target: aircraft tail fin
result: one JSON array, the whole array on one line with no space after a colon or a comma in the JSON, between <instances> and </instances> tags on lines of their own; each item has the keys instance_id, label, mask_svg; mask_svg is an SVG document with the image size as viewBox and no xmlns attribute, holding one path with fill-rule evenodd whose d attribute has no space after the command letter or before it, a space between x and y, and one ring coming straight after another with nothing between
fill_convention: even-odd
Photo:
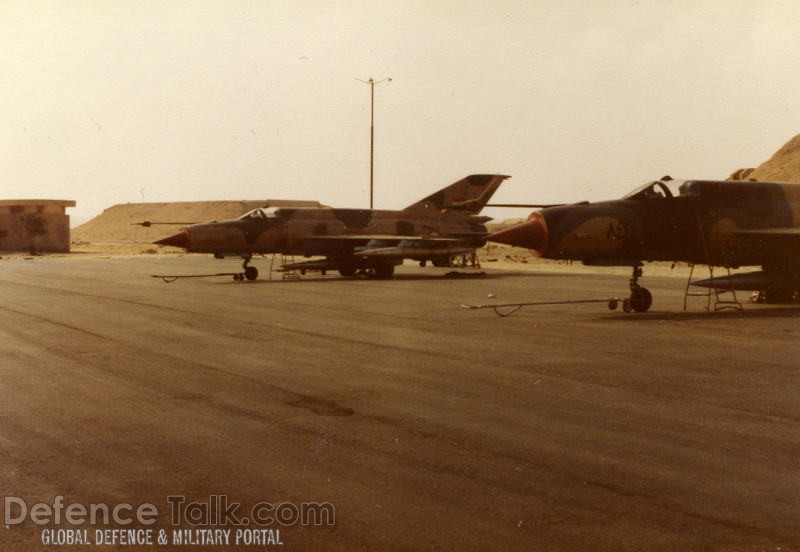
<instances>
[{"instance_id":1,"label":"aircraft tail fin","mask_svg":"<svg viewBox=\"0 0 800 552\"><path fill-rule=\"evenodd\" d=\"M469 214L478 214L488 202L505 179L510 176L494 174L479 174L466 177L403 209L407 212L426 212L459 211Z\"/></svg>"}]
</instances>

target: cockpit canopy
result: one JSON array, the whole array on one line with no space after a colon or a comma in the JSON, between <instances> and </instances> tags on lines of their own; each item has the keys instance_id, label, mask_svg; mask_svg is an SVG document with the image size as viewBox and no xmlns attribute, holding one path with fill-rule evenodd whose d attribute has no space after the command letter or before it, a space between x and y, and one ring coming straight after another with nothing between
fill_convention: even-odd
<instances>
[{"instance_id":1,"label":"cockpit canopy","mask_svg":"<svg viewBox=\"0 0 800 552\"><path fill-rule=\"evenodd\" d=\"M623 197L623 199L640 200L651 200L664 199L678 197L696 197L700 195L700 190L697 181L691 181L673 180L669 175L661 178L663 179L650 182L638 187Z\"/></svg>"},{"instance_id":2,"label":"cockpit canopy","mask_svg":"<svg viewBox=\"0 0 800 552\"><path fill-rule=\"evenodd\" d=\"M257 208L250 211L240 216L238 220L251 220L270 219L277 218L279 214L280 207L270 207L266 208Z\"/></svg>"}]
</instances>

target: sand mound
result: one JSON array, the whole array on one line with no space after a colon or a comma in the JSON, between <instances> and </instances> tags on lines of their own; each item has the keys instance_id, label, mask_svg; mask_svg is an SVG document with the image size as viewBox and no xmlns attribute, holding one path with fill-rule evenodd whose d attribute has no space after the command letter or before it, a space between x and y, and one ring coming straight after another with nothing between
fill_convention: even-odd
<instances>
[{"instance_id":1,"label":"sand mound","mask_svg":"<svg viewBox=\"0 0 800 552\"><path fill-rule=\"evenodd\" d=\"M316 201L275 200L245 200L243 201L220 201L118 204L108 208L102 214L71 230L71 242L76 243L97 243L148 244L176 232L182 225L159 225L144 227L134 224L143 221L189 223L234 218L254 208L267 206L284 207L323 207Z\"/></svg>"},{"instance_id":2,"label":"sand mound","mask_svg":"<svg viewBox=\"0 0 800 552\"><path fill-rule=\"evenodd\" d=\"M793 182L800 182L800 134L790 140L772 156L769 160L765 162L748 175L748 178L764 181Z\"/></svg>"}]
</instances>

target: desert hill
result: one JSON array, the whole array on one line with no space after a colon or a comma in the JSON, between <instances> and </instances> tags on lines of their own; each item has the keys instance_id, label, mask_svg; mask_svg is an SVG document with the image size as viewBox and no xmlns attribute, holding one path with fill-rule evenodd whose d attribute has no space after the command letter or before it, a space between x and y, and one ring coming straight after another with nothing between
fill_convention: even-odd
<instances>
[{"instance_id":1,"label":"desert hill","mask_svg":"<svg viewBox=\"0 0 800 552\"><path fill-rule=\"evenodd\" d=\"M748 178L763 181L792 182L800 182L800 134L790 140L782 147L768 160L762 164L749 174Z\"/></svg>"},{"instance_id":2,"label":"desert hill","mask_svg":"<svg viewBox=\"0 0 800 552\"><path fill-rule=\"evenodd\" d=\"M189 223L235 218L248 211L258 207L307 207L318 208L324 206L316 201L275 200L244 200L242 201L216 201L153 203L136 203L120 204L110 207L98 216L71 230L71 241L76 244L85 243L130 243L147 244L176 232L182 224L145 227L135 224L143 221Z\"/></svg>"}]
</instances>

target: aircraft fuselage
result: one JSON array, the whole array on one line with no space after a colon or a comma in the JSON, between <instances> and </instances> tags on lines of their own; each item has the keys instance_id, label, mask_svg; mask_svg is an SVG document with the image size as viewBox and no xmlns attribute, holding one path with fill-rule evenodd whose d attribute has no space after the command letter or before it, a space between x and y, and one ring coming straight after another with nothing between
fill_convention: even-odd
<instances>
[{"instance_id":1,"label":"aircraft fuselage","mask_svg":"<svg viewBox=\"0 0 800 552\"><path fill-rule=\"evenodd\" d=\"M380 240L382 236L427 237L433 239L441 237L458 238L466 247L475 248L484 245L487 234L484 224L488 217L448 213L439 213L423 218L415 217L403 211L351 209L313 208L279 208L274 210L258 209L239 219L191 225L184 229L185 240L177 239L170 243L161 243L183 247L190 252L230 255L278 253L307 256L347 254L351 249L349 242L358 242L358 237L363 236L364 245L371 240ZM351 238L347 244L333 238L341 236Z\"/></svg>"},{"instance_id":2,"label":"aircraft fuselage","mask_svg":"<svg viewBox=\"0 0 800 552\"><path fill-rule=\"evenodd\" d=\"M769 264L770 257L780 256L778 251L743 247L735 237L737 233L762 230L789 229L800 227L800 184L787 184L735 181L687 181L679 184L679 194L667 196L659 184L655 190L645 188L623 199L591 203L582 203L546 208L532 213L527 223L494 234L490 240L526 247L536 255L547 258L579 260L591 264L613 263L626 264L643 261L676 261L734 266Z\"/></svg>"},{"instance_id":3,"label":"aircraft fuselage","mask_svg":"<svg viewBox=\"0 0 800 552\"><path fill-rule=\"evenodd\" d=\"M245 278L255 280L258 271L247 265L253 254L276 254L326 257L324 261L289 262L282 267L287 270L338 270L344 275L353 275L358 270L367 270L379 277L390 277L395 267L407 258L437 264L449 263L452 256L471 254L484 243L488 234L484 223L491 219L478 214L507 176L496 174L479 174L468 176L400 210L283 207L254 209L236 219L189 225L176 234L155 242L161 245L180 247L190 252L211 253L218 257L239 256L244 258Z\"/></svg>"},{"instance_id":4,"label":"aircraft fuselage","mask_svg":"<svg viewBox=\"0 0 800 552\"><path fill-rule=\"evenodd\" d=\"M492 234L488 240L528 248L535 255L543 258L576 260L595 265L625 265L634 267L631 283L631 304L635 310L647 310L650 305L650 293L638 285L642 261L665 261L728 267L761 266L764 271L725 279L703 281L696 284L721 289L744 289L767 290L775 298L793 297L800 289L800 184L741 181L676 181L667 178L647 184L619 200L556 206L533 212L527 221Z\"/></svg>"}]
</instances>

